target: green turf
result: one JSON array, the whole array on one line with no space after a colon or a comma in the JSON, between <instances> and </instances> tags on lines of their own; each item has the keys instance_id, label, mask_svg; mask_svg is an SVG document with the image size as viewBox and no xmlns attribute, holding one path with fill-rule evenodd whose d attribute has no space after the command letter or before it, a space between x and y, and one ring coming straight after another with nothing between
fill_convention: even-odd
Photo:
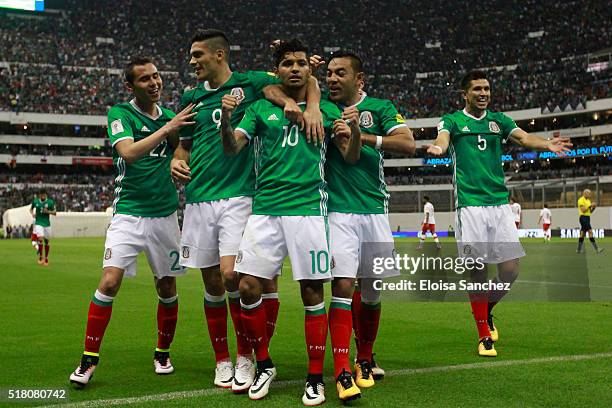
<instances>
[{"instance_id":1,"label":"green turf","mask_svg":"<svg viewBox=\"0 0 612 408\"><path fill-rule=\"evenodd\" d=\"M383 303L381 328L375 349L379 363L388 371L466 364L612 352L611 301L587 302L506 302L499 305L496 312L501 339L497 346L499 358L486 360L475 355L476 335L468 304L455 302L413 302L397 296L387 296ZM19 388L68 388L68 376L78 363L81 352L88 304L100 277L103 239L54 239L49 267L38 266L28 240L0 241L4 290L0 300L2 316L0 390ZM169 376L155 376L152 367L152 353L155 345L157 300L148 266L142 257L139 261L138 277L126 279L113 307L113 315L101 351L101 362L91 383L85 390L69 390L69 402L134 397L172 392L212 389L214 360L202 313L202 283L198 272L192 270L178 281L180 297L180 316L172 353L176 372ZM612 375L612 357L579 361L563 361L440 372L403 372L387 377L352 405L361 407L382 406L555 406L612 406L609 379ZM303 336L303 311L296 286L288 273L280 279L281 309L276 333L271 345L271 354L278 368L278 382L298 380L273 389L265 402L253 403L246 397L216 391L204 396L135 404L131 406L225 406L300 406L306 358ZM528 255L521 263L521 280L540 280L547 277L551 257L568 269L587 264L589 283L601 288L594 298L607 299L612 280L609 265L612 258L612 240L599 240L606 252L596 256L588 246L586 255L575 255L575 243L558 241L545 245L538 240L528 240L524 242ZM328 406L339 406L333 382L327 381ZM331 376L332 360L328 354L325 373ZM17 406L41 405L52 402L37 401ZM444 249L451 251L454 245L447 241ZM5 398L0 405L12 405Z\"/></svg>"}]
</instances>

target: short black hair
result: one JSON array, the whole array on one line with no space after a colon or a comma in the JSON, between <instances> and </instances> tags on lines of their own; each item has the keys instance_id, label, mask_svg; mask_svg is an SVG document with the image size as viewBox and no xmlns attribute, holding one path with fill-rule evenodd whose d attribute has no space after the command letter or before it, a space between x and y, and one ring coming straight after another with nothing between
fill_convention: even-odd
<instances>
[{"instance_id":1,"label":"short black hair","mask_svg":"<svg viewBox=\"0 0 612 408\"><path fill-rule=\"evenodd\" d=\"M47 190L43 188L44 189L40 189L39 191L39 195L45 195L47 194Z\"/></svg>"},{"instance_id":2,"label":"short black hair","mask_svg":"<svg viewBox=\"0 0 612 408\"><path fill-rule=\"evenodd\" d=\"M487 76L485 72L481 70L476 70L468 72L466 75L465 74L461 80L460 85L462 90L468 90L470 86L471 81L483 79L488 80Z\"/></svg>"},{"instance_id":3,"label":"short black hair","mask_svg":"<svg viewBox=\"0 0 612 408\"><path fill-rule=\"evenodd\" d=\"M124 80L132 85L135 78L134 77L134 67L149 64L149 63L154 64L152 58L144 56L138 56L131 60L125 68L124 71Z\"/></svg>"},{"instance_id":4,"label":"short black hair","mask_svg":"<svg viewBox=\"0 0 612 408\"><path fill-rule=\"evenodd\" d=\"M424 200L429 202L430 200L429 196L424 196L424 198L423 196Z\"/></svg>"},{"instance_id":5,"label":"short black hair","mask_svg":"<svg viewBox=\"0 0 612 408\"><path fill-rule=\"evenodd\" d=\"M340 50L342 51L335 52L331 54L329 61L330 63L333 59L340 58L347 58L351 60L351 64L353 69L356 73L363 72L363 63L361 59L355 52L347 50Z\"/></svg>"},{"instance_id":6,"label":"short black hair","mask_svg":"<svg viewBox=\"0 0 612 408\"><path fill-rule=\"evenodd\" d=\"M295 38L288 41L281 41L278 47L274 51L273 57L274 59L274 66L277 68L284 57L286 53L304 52L308 54L308 46L298 39Z\"/></svg>"},{"instance_id":7,"label":"short black hair","mask_svg":"<svg viewBox=\"0 0 612 408\"><path fill-rule=\"evenodd\" d=\"M544 208L548 208L548 205L546 204L543 205Z\"/></svg>"},{"instance_id":8,"label":"short black hair","mask_svg":"<svg viewBox=\"0 0 612 408\"><path fill-rule=\"evenodd\" d=\"M206 41L209 45L213 52L219 49L223 49L225 52L229 60L230 44L229 40L226 34L222 30L216 29L200 29L191 37L190 44L191 45L196 42L201 42Z\"/></svg>"}]
</instances>

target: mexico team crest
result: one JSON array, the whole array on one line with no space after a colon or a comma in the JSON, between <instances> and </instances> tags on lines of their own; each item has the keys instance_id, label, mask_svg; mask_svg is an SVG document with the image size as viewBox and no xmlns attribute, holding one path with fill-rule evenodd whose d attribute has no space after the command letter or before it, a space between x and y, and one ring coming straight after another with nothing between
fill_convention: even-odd
<instances>
[{"instance_id":1,"label":"mexico team crest","mask_svg":"<svg viewBox=\"0 0 612 408\"><path fill-rule=\"evenodd\" d=\"M360 115L360 126L364 128L370 128L373 124L373 118L371 112L367 111L363 111Z\"/></svg>"},{"instance_id":2,"label":"mexico team crest","mask_svg":"<svg viewBox=\"0 0 612 408\"><path fill-rule=\"evenodd\" d=\"M104 259L107 260L111 259L112 255L112 252L111 248L108 248L105 250Z\"/></svg>"},{"instance_id":3,"label":"mexico team crest","mask_svg":"<svg viewBox=\"0 0 612 408\"><path fill-rule=\"evenodd\" d=\"M189 252L189 247L185 246L183 246L182 249L182 257L185 258L189 258L190 253Z\"/></svg>"},{"instance_id":4,"label":"mexico team crest","mask_svg":"<svg viewBox=\"0 0 612 408\"><path fill-rule=\"evenodd\" d=\"M237 254L235 263L237 263L235 264L241 263L241 262L243 258L243 253L240 249Z\"/></svg>"},{"instance_id":5,"label":"mexico team crest","mask_svg":"<svg viewBox=\"0 0 612 408\"><path fill-rule=\"evenodd\" d=\"M499 133L500 131L499 125L495 122L491 121L490 123L489 121L489 129L490 131L495 133Z\"/></svg>"},{"instance_id":6,"label":"mexico team crest","mask_svg":"<svg viewBox=\"0 0 612 408\"><path fill-rule=\"evenodd\" d=\"M236 97L239 103L245 98L244 90L242 88L238 87L237 88L233 88L230 93L231 95Z\"/></svg>"}]
</instances>

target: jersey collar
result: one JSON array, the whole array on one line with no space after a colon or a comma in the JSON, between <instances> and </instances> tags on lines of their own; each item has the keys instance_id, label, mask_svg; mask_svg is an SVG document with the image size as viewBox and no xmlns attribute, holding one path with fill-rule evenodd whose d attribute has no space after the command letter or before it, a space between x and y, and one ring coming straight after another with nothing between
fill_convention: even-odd
<instances>
[{"instance_id":1,"label":"jersey collar","mask_svg":"<svg viewBox=\"0 0 612 408\"><path fill-rule=\"evenodd\" d=\"M135 99L132 99L129 103L134 109L143 115L153 120L157 120L158 118L162 116L162 111L159 105L155 104L157 111L158 115L155 117L141 110L136 103Z\"/></svg>"},{"instance_id":2,"label":"jersey collar","mask_svg":"<svg viewBox=\"0 0 612 408\"><path fill-rule=\"evenodd\" d=\"M208 80L204 81L202 84L203 88L207 91L216 91L222 86L229 82L233 76L233 70L230 76L227 81L216 88L212 88Z\"/></svg>"},{"instance_id":3,"label":"jersey collar","mask_svg":"<svg viewBox=\"0 0 612 408\"><path fill-rule=\"evenodd\" d=\"M353 105L349 106L348 107L355 107L357 106L364 101L367 96L367 93L363 91L361 91L361 96L359 100ZM341 108L345 108L348 106L345 106L341 104L338 104L343 107Z\"/></svg>"},{"instance_id":4,"label":"jersey collar","mask_svg":"<svg viewBox=\"0 0 612 408\"><path fill-rule=\"evenodd\" d=\"M485 110L480 118L478 118L474 116L467 112L467 111L464 107L463 111L464 115L465 115L473 119L478 120L482 120L485 116L486 118L487 111Z\"/></svg>"}]
</instances>

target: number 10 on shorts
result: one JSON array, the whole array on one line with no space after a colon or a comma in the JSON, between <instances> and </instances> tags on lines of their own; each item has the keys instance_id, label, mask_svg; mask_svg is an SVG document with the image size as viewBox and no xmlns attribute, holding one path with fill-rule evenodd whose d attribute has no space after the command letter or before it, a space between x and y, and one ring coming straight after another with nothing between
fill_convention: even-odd
<instances>
[{"instance_id":1,"label":"number 10 on shorts","mask_svg":"<svg viewBox=\"0 0 612 408\"><path fill-rule=\"evenodd\" d=\"M324 274L328 272L329 268L329 256L327 251L323 250L317 252L313 250L309 251L311 259L311 272L313 275L317 273Z\"/></svg>"}]
</instances>

